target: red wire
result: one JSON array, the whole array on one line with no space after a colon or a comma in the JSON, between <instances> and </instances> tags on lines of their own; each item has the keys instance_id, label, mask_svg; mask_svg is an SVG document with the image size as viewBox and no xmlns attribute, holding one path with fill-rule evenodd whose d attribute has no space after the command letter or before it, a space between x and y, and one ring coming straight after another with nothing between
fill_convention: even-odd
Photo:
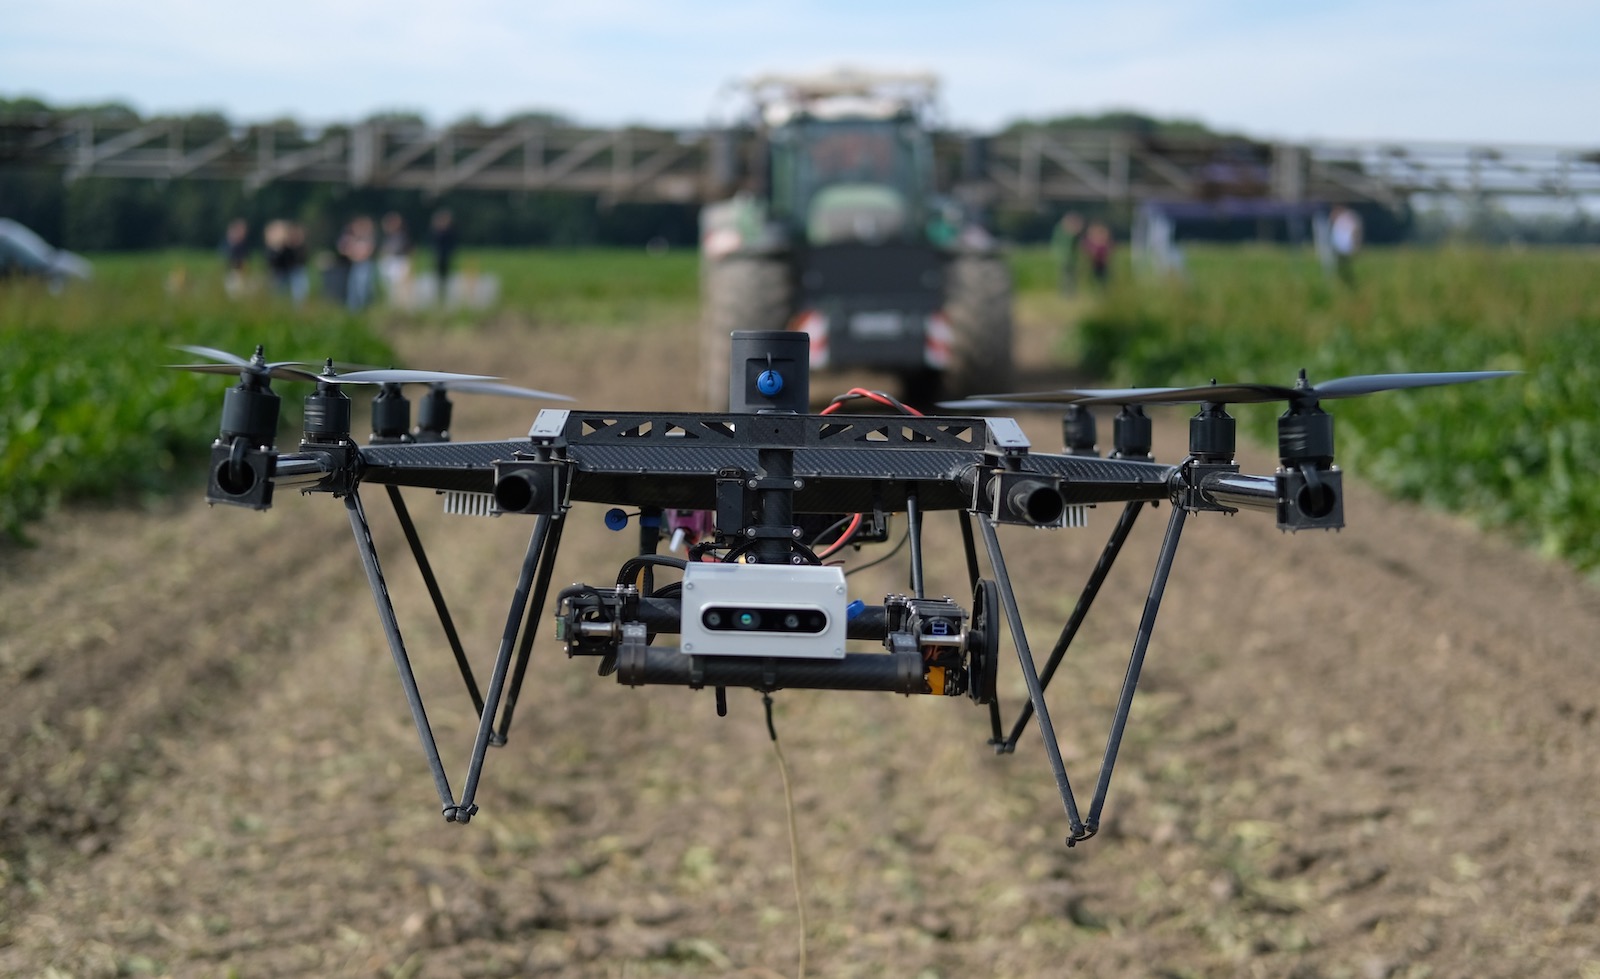
<instances>
[{"instance_id":1,"label":"red wire","mask_svg":"<svg viewBox=\"0 0 1600 979\"><path fill-rule=\"evenodd\" d=\"M835 553L848 543L862 523L863 517L862 513L856 513L840 535L838 539L823 550L817 553L818 559L823 559Z\"/></svg>"},{"instance_id":2,"label":"red wire","mask_svg":"<svg viewBox=\"0 0 1600 979\"><path fill-rule=\"evenodd\" d=\"M922 418L924 414L916 409L898 402L881 393L856 387L835 399L822 409L820 414L827 415L835 412L848 401L857 398L864 398L885 406ZM857 512L837 540L816 555L820 559L827 558L844 547L859 529L863 519L863 514Z\"/></svg>"},{"instance_id":3,"label":"red wire","mask_svg":"<svg viewBox=\"0 0 1600 979\"><path fill-rule=\"evenodd\" d=\"M830 414L841 408L846 401L856 398L864 398L885 406L895 408L910 414L921 417L923 413L909 406L897 402L878 392L857 387L851 389L822 409L820 414Z\"/></svg>"}]
</instances>

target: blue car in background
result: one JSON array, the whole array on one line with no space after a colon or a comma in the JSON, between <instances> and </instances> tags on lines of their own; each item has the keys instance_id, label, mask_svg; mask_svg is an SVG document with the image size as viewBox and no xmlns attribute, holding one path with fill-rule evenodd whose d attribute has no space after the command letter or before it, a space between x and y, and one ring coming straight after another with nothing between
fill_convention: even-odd
<instances>
[{"instance_id":1,"label":"blue car in background","mask_svg":"<svg viewBox=\"0 0 1600 979\"><path fill-rule=\"evenodd\" d=\"M12 219L0 218L0 280L15 277L37 278L46 281L52 291L57 291L69 281L88 279L91 275L92 265L80 255L51 246L30 229Z\"/></svg>"}]
</instances>

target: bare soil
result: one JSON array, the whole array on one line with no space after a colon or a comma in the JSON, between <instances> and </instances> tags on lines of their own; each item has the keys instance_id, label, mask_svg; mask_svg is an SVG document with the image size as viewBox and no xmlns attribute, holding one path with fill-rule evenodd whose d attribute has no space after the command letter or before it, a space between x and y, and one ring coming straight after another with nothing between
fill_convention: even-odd
<instances>
[{"instance_id":1,"label":"bare soil","mask_svg":"<svg viewBox=\"0 0 1600 979\"><path fill-rule=\"evenodd\" d=\"M1035 731L1012 757L993 756L985 713L966 701L856 693L779 692L775 722L793 783L808 976L993 976L1600 977L1600 592L1581 578L1449 517L1381 499L1354 479L1343 533L1282 535L1257 514L1189 520L1099 837L1069 851L1060 803ZM38 547L0 554L0 974L11 976L796 976L801 944L783 782L756 693L732 691L730 717L716 718L711 695L673 688L626 689L563 657L546 627L508 746L491 754L471 825L443 823L340 505L285 493L269 514L203 506L199 472L189 498L155 506L61 512L40 529ZM693 406L695 331L687 316L645 332L500 322L478 331L407 328L398 341L414 365L491 372L616 409ZM1051 693L1060 741L1081 800L1087 799L1165 521L1166 507L1145 515ZM531 522L443 516L424 495L410 502L481 676L494 652ZM471 740L472 711L382 494L367 494L389 581L457 792ZM1048 649L1115 516L1101 508L1087 530L1004 535L1037 650ZM609 582L634 537L605 532L597 509L579 507L569 523L558 579ZM527 430L528 403L458 404L458 437L502 437ZM966 596L954 521L931 554L933 590ZM1023 322L1030 380L1053 376L1051 327L1038 317ZM903 566L887 565L851 579L859 598L905 589ZM1161 459L1181 456L1182 416L1162 416ZM1014 658L1000 679L1008 718L1023 698ZM1055 421L1025 421L1035 446L1059 447ZM1272 462L1255 449L1243 460L1257 472Z\"/></svg>"}]
</instances>

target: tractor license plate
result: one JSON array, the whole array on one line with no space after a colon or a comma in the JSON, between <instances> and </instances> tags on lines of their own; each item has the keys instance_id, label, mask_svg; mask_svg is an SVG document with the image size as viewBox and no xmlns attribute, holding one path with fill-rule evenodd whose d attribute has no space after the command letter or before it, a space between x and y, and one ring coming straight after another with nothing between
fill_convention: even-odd
<instances>
[{"instance_id":1,"label":"tractor license plate","mask_svg":"<svg viewBox=\"0 0 1600 979\"><path fill-rule=\"evenodd\" d=\"M853 338L863 340L878 340L899 339L903 334L902 316L899 312L888 311L884 312L860 312L852 314L849 321L850 334Z\"/></svg>"}]
</instances>

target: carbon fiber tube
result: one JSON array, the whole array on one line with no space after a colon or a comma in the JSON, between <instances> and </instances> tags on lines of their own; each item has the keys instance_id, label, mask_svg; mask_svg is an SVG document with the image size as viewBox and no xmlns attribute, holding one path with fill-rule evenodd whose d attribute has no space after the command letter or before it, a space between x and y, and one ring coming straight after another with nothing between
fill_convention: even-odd
<instances>
[{"instance_id":1,"label":"carbon fiber tube","mask_svg":"<svg viewBox=\"0 0 1600 979\"><path fill-rule=\"evenodd\" d=\"M1233 473L1214 473L1205 476L1200 482L1200 489L1206 498L1217 504L1234 508L1276 511L1278 498L1277 478L1273 476L1262 476Z\"/></svg>"},{"instance_id":2,"label":"carbon fiber tube","mask_svg":"<svg viewBox=\"0 0 1600 979\"><path fill-rule=\"evenodd\" d=\"M983 507L1002 522L1041 527L1057 525L1067 504L1060 484L1051 478L1030 473L1006 472L992 472L975 467L959 473L958 480L965 492L976 494Z\"/></svg>"},{"instance_id":3,"label":"carbon fiber tube","mask_svg":"<svg viewBox=\"0 0 1600 979\"><path fill-rule=\"evenodd\" d=\"M276 457L272 481L278 486L288 486L312 484L319 482L335 469L335 463L328 453L311 451L307 452L279 453Z\"/></svg>"},{"instance_id":4,"label":"carbon fiber tube","mask_svg":"<svg viewBox=\"0 0 1600 979\"><path fill-rule=\"evenodd\" d=\"M760 690L811 689L883 691L910 694L929 694L920 653L850 653L839 659L781 659L758 657L690 656L675 648L628 646L619 651L616 674L620 682L627 685L675 685L697 687L748 687Z\"/></svg>"}]
</instances>

